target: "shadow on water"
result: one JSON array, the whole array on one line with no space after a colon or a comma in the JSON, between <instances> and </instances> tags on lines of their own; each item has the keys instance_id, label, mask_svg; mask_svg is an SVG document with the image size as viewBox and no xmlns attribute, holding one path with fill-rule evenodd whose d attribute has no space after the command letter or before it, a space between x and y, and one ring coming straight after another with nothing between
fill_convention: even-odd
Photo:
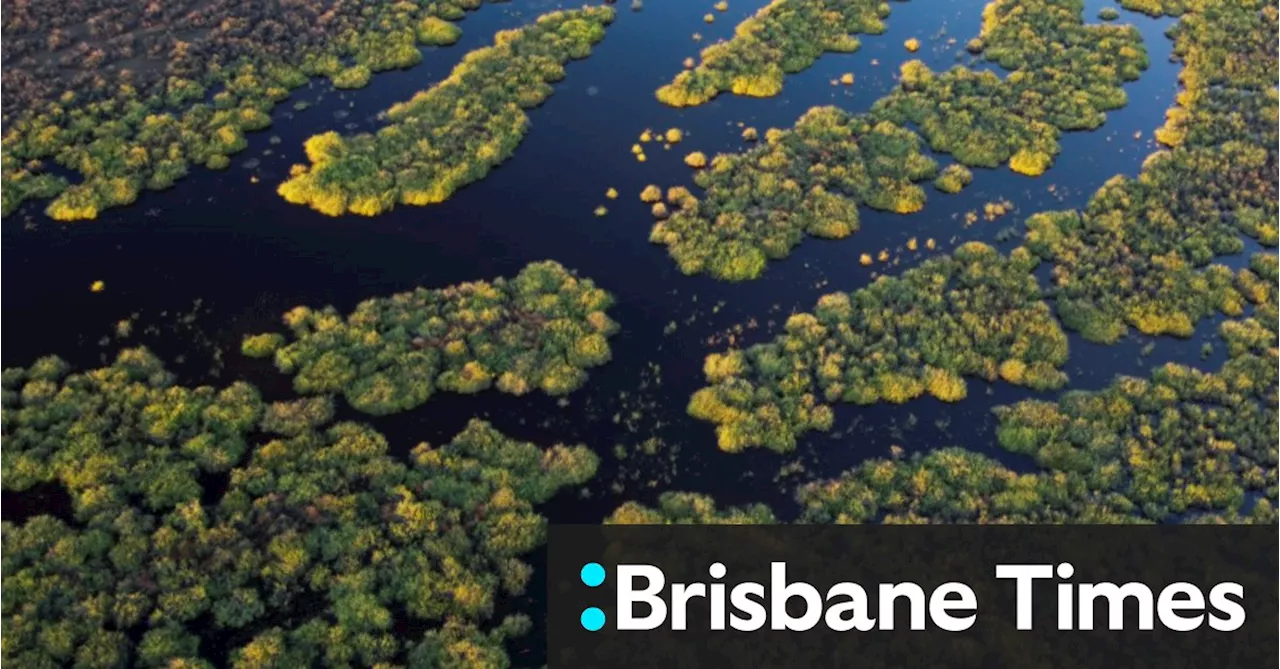
<instances>
[{"instance_id":1,"label":"shadow on water","mask_svg":"<svg viewBox=\"0 0 1280 669\"><path fill-rule=\"evenodd\" d=\"M757 326L734 339L737 346L767 340L793 311L809 308L825 292L858 289L876 272L897 274L927 255L902 250L908 237L937 238L939 254L969 240L995 241L999 231L1040 210L1083 206L1094 189L1115 173L1136 174L1177 88L1165 30L1171 22L1123 13L1145 36L1152 67L1127 88L1131 102L1096 132L1068 133L1054 168L1036 180L1003 169L975 171L975 182L958 196L930 191L925 211L908 217L862 210L863 230L843 242L807 240L757 281L736 285L680 275L664 251L646 241L652 220L636 196L645 184L692 184L684 153L739 150L741 125L787 128L811 105L830 104L861 112L890 89L901 62L920 57L936 70L970 60L962 45L978 31L983 0L932 1L925 12L895 1L885 35L864 37L858 53L825 55L812 69L787 78L782 95L767 100L726 96L689 111L663 107L652 96L702 46L731 33L734 25L765 2L738 0L710 26L701 21L710 4L652 0L634 14L623 1L605 40L588 60L572 63L547 104L531 112L532 127L513 159L438 207L401 207L379 218L330 218L286 203L273 192L313 132L376 129L377 112L442 78L468 50L490 41L493 31L518 25L556 5L542 1L488 6L466 18L460 44L427 52L422 66L376 76L366 90L341 93L315 83L279 108L276 126L250 137L250 146L225 173L196 168L172 190L146 194L132 207L107 212L96 222L56 225L31 205L3 221L5 366L26 365L42 354L59 353L80 368L98 364L123 346L145 343L166 359L184 382L225 383L242 377L259 385L270 398L288 397L290 383L264 362L241 358L238 343L243 334L279 328L279 315L298 303L349 309L366 296L515 273L528 262L551 258L592 278L618 298L613 315L624 329L613 341L614 362L592 371L588 385L561 401L540 394L519 398L488 392L477 396L439 395L418 411L372 420L401 454L420 441L446 442L473 416L485 418L510 435L540 443L586 443L602 455L601 473L585 489L560 496L545 508L554 522L598 522L626 499L652 503L663 489L711 492L722 503L769 502L784 519L796 515L791 493L800 481L832 476L896 445L912 453L957 444L998 458L1010 467L1027 472L1033 464L1000 450L994 443L991 407L1045 394L970 379L968 400L951 406L927 398L899 406L839 407L831 433L811 435L788 457L758 450L733 456L717 452L712 428L685 415L686 398L702 384L702 357L728 346L725 329L755 319ZM1072 387L1103 388L1116 373L1142 374L1166 360L1216 365L1220 351L1201 361L1200 346L1217 328L1206 322L1191 343L1162 339L1144 354L1148 341L1133 337L1113 347L1092 346L1072 335ZM650 144L648 163L638 163L628 150L643 129L684 128L686 140L668 150ZM994 222L964 223L964 213L1003 198L1016 210ZM901 264L861 267L857 256L892 249ZM910 36L925 42L919 53L909 54L901 43ZM856 74L854 86L831 86L844 71ZM120 320L132 321L129 337L112 336ZM1091 22L1105 2L1089 0L1085 19ZM47 493L50 508L67 508L56 492ZM88 292L95 279L107 282L103 293ZM615 202L603 198L609 186L622 192ZM297 99L312 103L304 112L291 110ZM591 213L601 203L611 210L604 218ZM345 418L368 419L344 408Z\"/></svg>"}]
</instances>

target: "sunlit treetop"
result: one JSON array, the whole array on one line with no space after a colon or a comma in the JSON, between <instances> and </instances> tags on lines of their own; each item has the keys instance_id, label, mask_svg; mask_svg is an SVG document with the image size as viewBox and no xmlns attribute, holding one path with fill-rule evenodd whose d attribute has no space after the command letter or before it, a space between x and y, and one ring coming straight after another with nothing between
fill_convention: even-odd
<instances>
[{"instance_id":1,"label":"sunlit treetop","mask_svg":"<svg viewBox=\"0 0 1280 669\"><path fill-rule=\"evenodd\" d=\"M853 52L861 46L855 34L880 34L886 29L883 20L888 14L889 5L879 0L774 0L736 27L732 38L714 44L702 50L698 66L677 75L671 83L658 89L657 96L661 102L676 107L698 106L725 92L756 97L775 96L782 90L784 75L799 72L811 66L824 52Z\"/></svg>"}]
</instances>

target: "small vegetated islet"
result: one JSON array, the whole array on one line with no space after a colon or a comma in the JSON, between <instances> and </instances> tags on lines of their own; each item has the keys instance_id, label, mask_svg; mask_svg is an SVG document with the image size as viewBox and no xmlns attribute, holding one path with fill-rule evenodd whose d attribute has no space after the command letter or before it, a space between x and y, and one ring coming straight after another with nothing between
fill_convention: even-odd
<instances>
[{"instance_id":1,"label":"small vegetated islet","mask_svg":"<svg viewBox=\"0 0 1280 669\"><path fill-rule=\"evenodd\" d=\"M372 216L389 210L398 204L427 205L445 201L459 188L485 177L493 167L511 157L530 125L525 111L542 103L553 91L551 83L563 79L567 61L588 57L593 45L602 39L615 14L609 6L546 13L526 27L497 33L494 45L470 52L445 80L386 111L388 124L376 132L347 136L332 131L310 137L304 144L309 165L294 165L289 179L280 185L277 192L290 203L306 205L331 217L349 213Z\"/></svg>"},{"instance_id":2,"label":"small vegetated islet","mask_svg":"<svg viewBox=\"0 0 1280 669\"><path fill-rule=\"evenodd\" d=\"M284 316L291 338L275 333L250 336L243 341L242 352L255 357L271 357L279 371L293 376L293 389L304 395L339 393L357 410L377 416L412 409L426 402L437 391L475 393L492 387L517 396L539 389L551 395L564 395L585 383L588 369L605 363L612 357L608 339L619 327L606 313L613 298L589 280L576 277L560 265L549 261L528 265L516 277L464 283L441 289L422 289L366 300L345 318L334 308L295 307Z\"/></svg>"},{"instance_id":3,"label":"small vegetated islet","mask_svg":"<svg viewBox=\"0 0 1280 669\"><path fill-rule=\"evenodd\" d=\"M782 91L784 75L808 69L824 52L853 52L861 46L855 34L880 34L886 29L883 20L888 14L888 4L877 0L774 0L737 26L731 39L713 44L702 50L698 65L677 75L672 82L658 89L657 99L675 108L702 105L724 92L757 97L771 97ZM715 15L707 14L708 23Z\"/></svg>"}]
</instances>

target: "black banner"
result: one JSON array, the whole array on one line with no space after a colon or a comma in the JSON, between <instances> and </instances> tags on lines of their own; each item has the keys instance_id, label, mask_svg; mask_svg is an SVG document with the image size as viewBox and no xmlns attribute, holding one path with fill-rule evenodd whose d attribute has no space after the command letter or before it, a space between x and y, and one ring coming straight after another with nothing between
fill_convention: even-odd
<instances>
[{"instance_id":1,"label":"black banner","mask_svg":"<svg viewBox=\"0 0 1280 669\"><path fill-rule=\"evenodd\" d=\"M1097 669L1101 667L1269 667L1277 665L1278 532L1276 526L552 526L550 533L548 655L550 667L652 668L657 667L884 667Z\"/></svg>"}]
</instances>

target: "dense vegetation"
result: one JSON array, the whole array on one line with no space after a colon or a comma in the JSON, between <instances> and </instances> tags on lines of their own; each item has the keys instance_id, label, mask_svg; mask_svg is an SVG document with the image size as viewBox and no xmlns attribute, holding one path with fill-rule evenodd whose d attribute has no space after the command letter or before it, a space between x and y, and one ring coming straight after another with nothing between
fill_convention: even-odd
<instances>
[{"instance_id":1,"label":"dense vegetation","mask_svg":"<svg viewBox=\"0 0 1280 669\"><path fill-rule=\"evenodd\" d=\"M272 356L279 371L294 375L293 388L301 394L342 393L353 408L376 416L412 409L424 403L437 390L471 394L492 387L517 396L538 388L554 396L574 391L586 381L588 368L606 363L611 356L608 339L618 327L605 313L613 298L588 279L579 279L558 264L549 261L528 265L515 278L463 283L441 289L421 289L363 301L345 318L331 306L318 310L299 305L284 316L294 340L286 344L280 335L254 335L246 338L242 351L255 357Z\"/></svg>"},{"instance_id":2,"label":"dense vegetation","mask_svg":"<svg viewBox=\"0 0 1280 669\"><path fill-rule=\"evenodd\" d=\"M1252 505L1242 503L1246 489L1259 487L1256 470L1244 478L1239 471L1215 476L1228 494L1224 499L1193 501L1197 512L1173 517L1144 515L1141 502L1108 490L1107 486L1093 487L1097 482L1079 474L1055 471L1021 474L988 457L958 448L944 448L899 459L871 459L833 479L813 482L799 488L796 498L803 508L796 522L807 523L1084 523L1122 524L1151 522L1162 519L1179 522L1276 522L1273 463L1269 471L1271 491ZM618 508L606 522L621 524L699 523L770 524L777 522L769 510L761 506L718 509L710 497L702 494L669 492L662 495L655 509L631 501ZM1187 489L1201 495L1205 489L1182 478L1193 466L1157 472L1143 484L1175 490L1184 503Z\"/></svg>"},{"instance_id":3,"label":"dense vegetation","mask_svg":"<svg viewBox=\"0 0 1280 669\"><path fill-rule=\"evenodd\" d=\"M1276 522L1277 480L1277 263L1275 255L1260 255L1236 278L1257 305L1258 317L1225 322L1220 330L1230 356L1221 369L1211 374L1173 363L1156 370L1148 380L1121 376L1108 388L1095 392L1071 391L1055 401L1030 400L997 409L999 442L1007 449L1032 456L1043 471L1019 475L986 457L956 449L937 451L903 460L872 460L835 479L806 485L798 494L805 522ZM627 517L643 517L665 510L628 509ZM697 500L700 508L708 508L709 500Z\"/></svg>"},{"instance_id":4,"label":"dense vegetation","mask_svg":"<svg viewBox=\"0 0 1280 669\"><path fill-rule=\"evenodd\" d=\"M801 508L798 523L989 523L1276 522L1277 486L1277 364L1277 263L1275 255L1260 255L1237 277L1257 302L1258 317L1224 322L1221 331L1230 359L1212 374L1174 363L1158 368L1149 379L1121 377L1102 391L1070 391L1055 401L1029 400L997 409L999 443L1008 450L1032 456L1040 470L1021 474L986 456L954 447L865 462L836 478L808 483L796 492ZM765 506L719 509L710 498L702 494L666 492L655 509L631 501L616 509L607 522L627 524L664 523L772 523L777 521Z\"/></svg>"},{"instance_id":5,"label":"dense vegetation","mask_svg":"<svg viewBox=\"0 0 1280 669\"><path fill-rule=\"evenodd\" d=\"M1058 310L1064 324L1094 341L1115 342L1132 326L1145 334L1189 337L1198 321L1216 312L1239 316L1244 302L1228 268L1212 264L1214 257L1243 251L1242 232L1273 248L1277 243L1277 126L1277 12L1273 3L1204 1L1174 27L1175 52L1185 65L1180 78L1184 87L1156 138L1169 148L1151 155L1136 180L1118 176L1101 188L1083 211L1050 212L1028 220L1028 246L1052 262Z\"/></svg>"},{"instance_id":6,"label":"dense vegetation","mask_svg":"<svg viewBox=\"0 0 1280 669\"><path fill-rule=\"evenodd\" d=\"M610 7L589 7L578 10L553 12L520 29L498 33L494 45L470 52L445 80L388 110L389 124L375 133L344 136L332 131L308 138L305 148L310 165L295 165L291 177L277 189L288 202L307 205L327 215L337 216L348 212L372 216L390 209L396 204L425 205L446 201L458 188L483 178L495 166L510 157L523 138L530 122L524 110L537 106L553 92L550 83L564 78L566 61L587 57L615 15Z\"/></svg>"},{"instance_id":7,"label":"dense vegetation","mask_svg":"<svg viewBox=\"0 0 1280 669\"><path fill-rule=\"evenodd\" d=\"M489 626L497 598L524 590L532 569L518 557L542 543L546 522L531 506L592 476L598 460L585 447L543 449L509 439L477 420L446 445L414 447L407 463L389 455L386 440L369 427L348 422L323 427L323 410L277 437L258 433L275 407L266 408L255 388L240 382L221 390L175 386L157 359L144 349L124 350L110 367L72 375L58 358L3 372L3 483L6 493L51 483L71 493L73 509L64 516L40 515L3 527L4 660L18 666L164 666L168 667L369 666L390 662L412 667L508 666L503 640L531 626L520 614Z\"/></svg>"},{"instance_id":8,"label":"dense vegetation","mask_svg":"<svg viewBox=\"0 0 1280 669\"><path fill-rule=\"evenodd\" d=\"M1105 111L1121 107L1127 102L1121 83L1136 79L1148 63L1140 34L1133 26L1087 25L1083 24L1083 0L995 0L984 8L981 35L968 46L986 59L1010 71L1007 77L957 66L944 73L934 73L918 60L902 65L901 86L875 104L875 113L901 124L915 124L933 149L950 153L964 165L993 168L1007 162L1014 171L1032 176L1044 173L1057 153L1059 131L1098 128L1105 120Z\"/></svg>"},{"instance_id":9,"label":"dense vegetation","mask_svg":"<svg viewBox=\"0 0 1280 669\"><path fill-rule=\"evenodd\" d=\"M1054 401L1030 400L998 409L1000 445L1033 458L1042 471L1021 475L986 457L956 448L866 462L835 480L812 482L798 492L804 522L1274 522L1277 493L1277 256L1256 253L1247 269L1236 272L1210 263L1214 256L1241 252L1240 232L1276 245L1275 206L1276 8L1266 3L1207 1L1163 10L1186 15L1172 32L1176 53L1185 63L1178 103L1156 137L1171 149L1150 156L1137 180L1116 177L1099 192L1084 211L1039 213L1028 222L1027 250L1055 261L1056 305L1065 323L1096 341L1116 341L1130 324L1149 334L1191 335L1196 322L1216 310L1240 318L1253 302L1257 316L1224 322L1221 332L1230 359L1215 373L1169 363L1145 379L1120 377L1102 391L1070 391ZM837 385L828 402L858 387L840 385L843 360L829 355L843 338L819 318L803 314L773 343L709 357L704 370L712 385L694 395L689 412L716 422L722 449L761 445L788 451L800 430L829 426L831 416L817 398L814 368L831 358L825 381ZM668 492L655 510L628 503L614 512L613 522L771 522L767 510L719 509L706 496ZM916 353L933 349L928 338L904 336ZM849 356L855 367L870 357L858 351ZM849 328L844 340L865 329ZM848 309L844 300L827 307Z\"/></svg>"},{"instance_id":10,"label":"dense vegetation","mask_svg":"<svg viewBox=\"0 0 1280 669\"><path fill-rule=\"evenodd\" d=\"M793 314L786 323L786 332L771 342L707 357L703 368L709 385L694 394L687 409L692 416L716 423L719 448L732 452L757 445L783 452L794 449L797 436L809 430L826 430L833 424L832 403L906 402L927 393L948 403L963 399L967 393L966 375L1043 389L1060 387L1067 378L1058 368L1068 359L1067 340L1042 298L1033 272L1038 260L1022 247L1005 256L982 243L970 242L948 256L931 259L897 277L883 277L851 294L835 293L821 297L813 313Z\"/></svg>"},{"instance_id":11,"label":"dense vegetation","mask_svg":"<svg viewBox=\"0 0 1280 669\"><path fill-rule=\"evenodd\" d=\"M7 215L25 200L55 198L46 213L59 220L91 219L102 209L132 203L143 189L165 189L184 176L192 164L225 167L229 156L246 148L245 133L268 127L272 110L311 77L326 76L340 87L361 86L372 72L411 66L421 61L420 45L448 44L457 39L458 29L452 23L483 0L439 0L430 3L305 0L283 3L236 0L175 0L158 3L112 0L61 2L39 0L6 4L3 26L4 139L3 143L2 212ZM50 160L84 178L75 184L47 169Z\"/></svg>"},{"instance_id":12,"label":"dense vegetation","mask_svg":"<svg viewBox=\"0 0 1280 669\"><path fill-rule=\"evenodd\" d=\"M915 133L888 122L877 122L863 115L851 115L834 107L819 107L809 110L791 130L770 130L765 142L741 154L721 154L694 179L706 191L701 201L691 197L668 219L654 224L650 240L666 246L684 274L707 273L724 280L756 279L763 271L767 260L785 257L806 234L827 238L844 238L859 229L858 204L903 214L920 210L926 198L916 182L934 177L937 163L920 152L919 140Z\"/></svg>"},{"instance_id":13,"label":"dense vegetation","mask_svg":"<svg viewBox=\"0 0 1280 669\"><path fill-rule=\"evenodd\" d=\"M792 129L766 132L767 142L736 154L719 154L694 180L707 191L697 205L683 208L654 226L650 240L665 245L684 273L708 273L725 280L754 279L761 275L768 259L784 258L806 233L827 238L845 237L858 229L857 204L900 213L913 213L924 207L925 193L913 182L936 178L934 186L947 194L959 192L974 179L965 165L992 168L1007 162L1014 171L1037 176L1051 165L1060 131L1097 128L1105 118L1105 111L1125 104L1122 82L1135 79L1148 63L1139 33L1132 27L1084 25L1082 0L993 1L984 11L982 34L969 47L1010 72L1006 77L959 66L937 75L918 60L903 64L900 85L874 105L871 114L852 116L828 106L810 109ZM920 153L920 139L911 128L917 128L932 149L952 153L961 164L949 166L940 175L933 160ZM695 81L696 70L681 74L677 81ZM778 41L778 33L761 33ZM766 52L761 46L749 53Z\"/></svg>"},{"instance_id":14,"label":"dense vegetation","mask_svg":"<svg viewBox=\"0 0 1280 669\"><path fill-rule=\"evenodd\" d=\"M743 508L731 508L720 511L708 496L694 493L680 492L665 492L660 495L657 508L649 508L633 501L627 502L615 510L605 522L611 524L771 524L778 522L766 505L758 504Z\"/></svg>"},{"instance_id":15,"label":"dense vegetation","mask_svg":"<svg viewBox=\"0 0 1280 669\"><path fill-rule=\"evenodd\" d=\"M1056 402L1033 400L998 409L1000 444L1013 451L1033 455L1043 471L1020 475L985 457L958 449L936 451L902 461L872 460L834 480L807 485L797 494L807 522L1231 522L1276 522L1277 396L1274 295L1268 326L1253 320L1227 322L1223 332L1234 355L1218 373L1207 373L1171 363L1155 371L1150 380L1122 377L1100 392L1069 391Z\"/></svg>"},{"instance_id":16,"label":"dense vegetation","mask_svg":"<svg viewBox=\"0 0 1280 669\"><path fill-rule=\"evenodd\" d=\"M1275 502L1277 449L1276 394L1277 384L1274 335L1263 339L1272 351L1252 351L1234 358L1214 374L1171 363L1157 370L1149 380L1123 376L1101 392L1070 391L1056 402L1028 401L1000 410L999 442L1012 451L1033 455L1038 463L1075 481L1100 496L1109 495L1132 507L1132 513L1157 521L1175 513L1245 510L1248 492L1263 492ZM1256 345L1258 333L1268 334L1260 323L1251 320L1231 325L1242 331L1231 346Z\"/></svg>"},{"instance_id":17,"label":"dense vegetation","mask_svg":"<svg viewBox=\"0 0 1280 669\"><path fill-rule=\"evenodd\" d=\"M782 89L784 75L808 69L824 52L853 52L861 46L855 34L879 34L885 31L883 20L889 14L889 5L881 0L774 0L737 26L732 38L709 46L702 51L698 65L677 75L671 83L658 89L657 98L663 103L677 107L696 106L706 102L723 92L760 97L776 96Z\"/></svg>"},{"instance_id":18,"label":"dense vegetation","mask_svg":"<svg viewBox=\"0 0 1280 669\"><path fill-rule=\"evenodd\" d=\"M953 194L961 191L973 181L973 173L963 165L953 164L945 167L934 181L934 186L940 191Z\"/></svg>"}]
</instances>

